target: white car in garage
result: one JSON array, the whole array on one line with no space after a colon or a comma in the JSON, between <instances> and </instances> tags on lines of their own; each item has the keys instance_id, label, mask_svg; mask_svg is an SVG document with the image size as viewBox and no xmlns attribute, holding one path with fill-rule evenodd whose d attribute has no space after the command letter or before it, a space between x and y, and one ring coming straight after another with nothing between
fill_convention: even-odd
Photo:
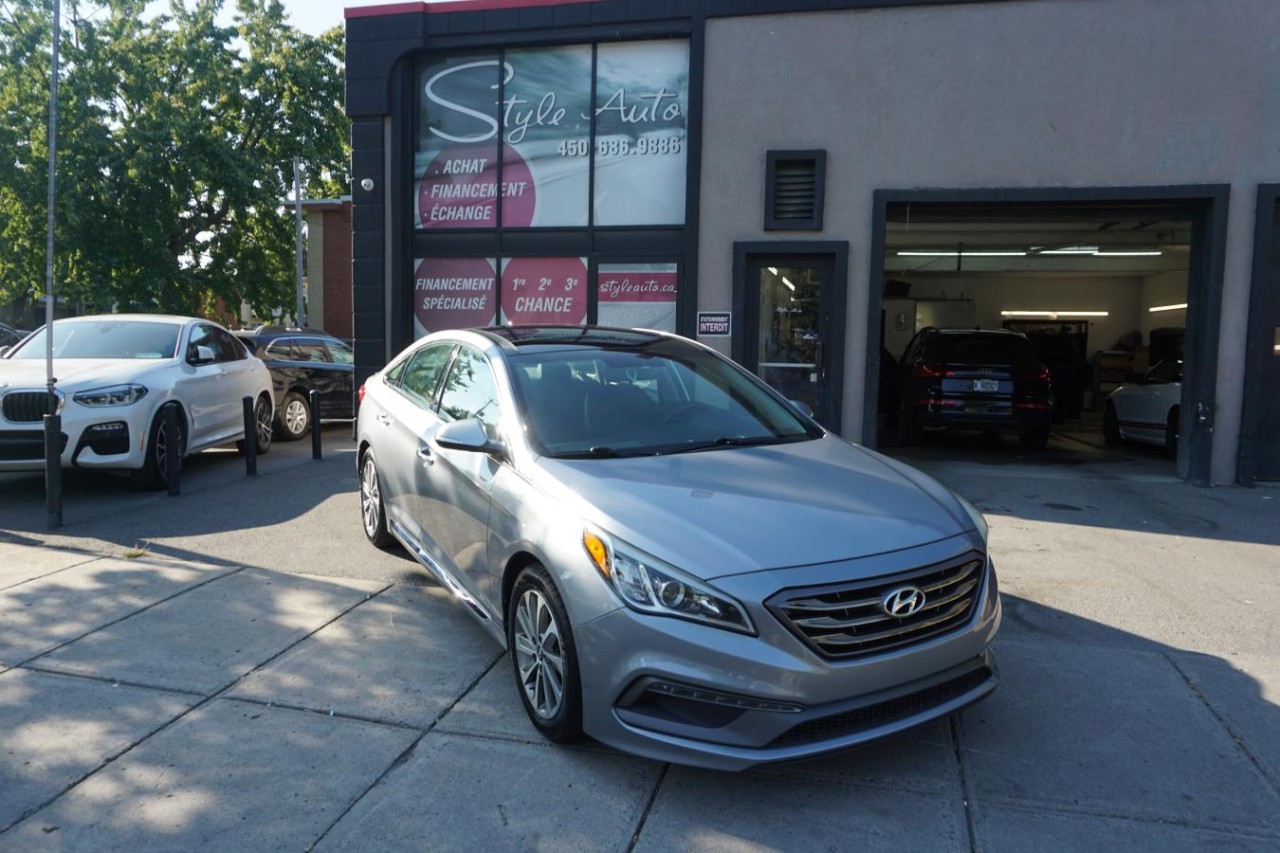
<instances>
[{"instance_id":1,"label":"white car in garage","mask_svg":"<svg viewBox=\"0 0 1280 853\"><path fill-rule=\"evenodd\" d=\"M1164 447L1169 458L1176 458L1178 445L1183 363L1181 359L1167 359L1154 365L1140 382L1122 385L1110 394L1106 403L1103 425L1106 443L1114 445L1127 440Z\"/></svg>"},{"instance_id":2,"label":"white car in garage","mask_svg":"<svg viewBox=\"0 0 1280 853\"><path fill-rule=\"evenodd\" d=\"M66 468L128 470L140 488L160 488L166 485L165 408L176 407L180 456L234 441L244 445L243 397L253 400L256 452L265 453L271 442L273 409L272 382L268 369L222 326L200 318L154 315L100 315L56 320L53 325L53 367L62 433L62 465ZM46 329L40 329L0 358L0 471L44 470L44 419L49 401L46 384Z\"/></svg>"}]
</instances>

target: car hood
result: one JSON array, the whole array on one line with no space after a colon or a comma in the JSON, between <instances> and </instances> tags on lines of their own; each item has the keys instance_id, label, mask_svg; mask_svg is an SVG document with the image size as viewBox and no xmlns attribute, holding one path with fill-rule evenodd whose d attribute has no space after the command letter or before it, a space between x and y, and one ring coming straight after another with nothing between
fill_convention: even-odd
<instances>
[{"instance_id":1,"label":"car hood","mask_svg":"<svg viewBox=\"0 0 1280 853\"><path fill-rule=\"evenodd\" d=\"M974 526L953 495L926 475L832 436L806 442L629 458L581 460L540 459L537 464L539 485L564 505L576 506L584 518L639 548L705 579L752 571L831 562L909 548L957 535Z\"/></svg>"},{"instance_id":2,"label":"car hood","mask_svg":"<svg viewBox=\"0 0 1280 853\"><path fill-rule=\"evenodd\" d=\"M149 370L171 364L174 359L55 359L53 366L58 388L65 390L72 388L79 389L139 381ZM46 362L42 359L0 359L0 387L7 383L9 388L44 388L46 384Z\"/></svg>"}]
</instances>

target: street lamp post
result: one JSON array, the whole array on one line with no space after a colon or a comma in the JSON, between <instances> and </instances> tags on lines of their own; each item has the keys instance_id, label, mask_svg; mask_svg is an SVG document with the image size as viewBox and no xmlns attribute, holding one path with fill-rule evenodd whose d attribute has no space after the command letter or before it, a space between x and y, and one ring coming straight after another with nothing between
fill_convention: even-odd
<instances>
[{"instance_id":1,"label":"street lamp post","mask_svg":"<svg viewBox=\"0 0 1280 853\"><path fill-rule=\"evenodd\" d=\"M48 529L56 529L62 526L61 424L55 378L53 374L53 331L55 300L54 275L55 191L60 25L60 0L54 0L52 28L52 56L48 134L49 151L47 252L46 265L46 304L45 327L46 350L47 410L44 416L44 427L46 490L46 521Z\"/></svg>"}]
</instances>

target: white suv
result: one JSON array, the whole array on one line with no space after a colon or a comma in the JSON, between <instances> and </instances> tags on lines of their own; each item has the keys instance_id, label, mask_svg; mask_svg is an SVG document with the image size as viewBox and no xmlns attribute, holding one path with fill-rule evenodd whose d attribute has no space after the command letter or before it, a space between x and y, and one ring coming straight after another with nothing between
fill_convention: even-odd
<instances>
[{"instance_id":1,"label":"white suv","mask_svg":"<svg viewBox=\"0 0 1280 853\"><path fill-rule=\"evenodd\" d=\"M53 366L62 431L62 463L64 467L129 470L139 488L165 487L166 440L163 429L165 406L177 407L178 445L182 455L244 439L243 398L253 399L257 453L265 453L270 446L273 409L271 379L268 369L219 324L197 318L154 315L102 315L56 320L53 329ZM46 329L40 329L0 359L0 471L42 470L45 464L43 422L49 402L46 386Z\"/></svg>"}]
</instances>

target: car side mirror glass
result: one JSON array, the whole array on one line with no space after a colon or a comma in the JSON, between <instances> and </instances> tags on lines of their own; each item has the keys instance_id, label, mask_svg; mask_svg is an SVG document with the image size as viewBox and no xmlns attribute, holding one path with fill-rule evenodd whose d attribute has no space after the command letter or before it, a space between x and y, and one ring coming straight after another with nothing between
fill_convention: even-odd
<instances>
[{"instance_id":1,"label":"car side mirror glass","mask_svg":"<svg viewBox=\"0 0 1280 853\"><path fill-rule=\"evenodd\" d=\"M207 346L197 345L194 349L193 357L189 358L190 363L197 365L205 364L213 362L216 357L212 348Z\"/></svg>"},{"instance_id":2,"label":"car side mirror glass","mask_svg":"<svg viewBox=\"0 0 1280 853\"><path fill-rule=\"evenodd\" d=\"M483 423L479 419L471 418L450 423L441 427L436 433L435 441L442 448L465 451L489 453L501 453L504 449L502 443L489 438Z\"/></svg>"}]
</instances>

